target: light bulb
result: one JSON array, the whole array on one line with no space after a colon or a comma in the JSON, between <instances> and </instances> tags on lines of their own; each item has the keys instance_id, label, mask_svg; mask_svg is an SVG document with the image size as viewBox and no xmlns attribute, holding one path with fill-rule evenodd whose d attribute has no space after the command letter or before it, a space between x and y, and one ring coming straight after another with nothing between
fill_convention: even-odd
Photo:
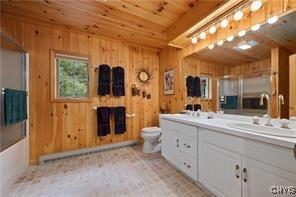
<instances>
[{"instance_id":1,"label":"light bulb","mask_svg":"<svg viewBox=\"0 0 296 197\"><path fill-rule=\"evenodd\" d=\"M197 37L195 35L194 38L193 36L191 40L192 44L196 44L197 42Z\"/></svg>"},{"instance_id":2,"label":"light bulb","mask_svg":"<svg viewBox=\"0 0 296 197\"><path fill-rule=\"evenodd\" d=\"M251 11L255 12L256 11L260 9L262 5L262 4L261 0L254 0L251 5Z\"/></svg>"},{"instance_id":3,"label":"light bulb","mask_svg":"<svg viewBox=\"0 0 296 197\"><path fill-rule=\"evenodd\" d=\"M274 24L276 21L277 23L278 17L279 16L273 16L269 18L267 22L270 24Z\"/></svg>"},{"instance_id":4,"label":"light bulb","mask_svg":"<svg viewBox=\"0 0 296 197\"><path fill-rule=\"evenodd\" d=\"M217 29L216 28L214 24L213 26L211 26L209 30L210 34L214 34L215 33Z\"/></svg>"},{"instance_id":5,"label":"light bulb","mask_svg":"<svg viewBox=\"0 0 296 197\"><path fill-rule=\"evenodd\" d=\"M223 45L224 41L223 40L219 40L217 43L218 47L219 46Z\"/></svg>"},{"instance_id":6,"label":"light bulb","mask_svg":"<svg viewBox=\"0 0 296 197\"><path fill-rule=\"evenodd\" d=\"M228 25L228 20L226 18L222 20L220 24L221 28L226 28Z\"/></svg>"},{"instance_id":7,"label":"light bulb","mask_svg":"<svg viewBox=\"0 0 296 197\"><path fill-rule=\"evenodd\" d=\"M229 36L225 39L229 42L231 42L234 38L234 36L232 35Z\"/></svg>"},{"instance_id":8,"label":"light bulb","mask_svg":"<svg viewBox=\"0 0 296 197\"><path fill-rule=\"evenodd\" d=\"M210 44L208 47L209 49L213 49L214 48L214 44Z\"/></svg>"},{"instance_id":9,"label":"light bulb","mask_svg":"<svg viewBox=\"0 0 296 197\"><path fill-rule=\"evenodd\" d=\"M243 30L239 32L238 31L238 36L241 37L242 37L247 33L245 32L247 31Z\"/></svg>"},{"instance_id":10,"label":"light bulb","mask_svg":"<svg viewBox=\"0 0 296 197\"><path fill-rule=\"evenodd\" d=\"M259 30L261 25L260 24L256 24L252 26L251 29L252 31L256 31Z\"/></svg>"},{"instance_id":11,"label":"light bulb","mask_svg":"<svg viewBox=\"0 0 296 197\"><path fill-rule=\"evenodd\" d=\"M243 16L243 12L240 10L239 10L235 12L234 16L234 20L237 21L241 20Z\"/></svg>"},{"instance_id":12,"label":"light bulb","mask_svg":"<svg viewBox=\"0 0 296 197\"><path fill-rule=\"evenodd\" d=\"M203 30L203 32L201 32L199 37L201 38L199 39L205 39L206 38L206 34Z\"/></svg>"}]
</instances>

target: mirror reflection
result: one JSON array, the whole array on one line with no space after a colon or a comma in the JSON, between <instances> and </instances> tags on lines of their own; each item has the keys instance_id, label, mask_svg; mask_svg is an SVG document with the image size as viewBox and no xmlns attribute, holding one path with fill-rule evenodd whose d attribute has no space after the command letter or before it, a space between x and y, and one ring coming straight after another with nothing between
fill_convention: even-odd
<instances>
[{"instance_id":1,"label":"mirror reflection","mask_svg":"<svg viewBox=\"0 0 296 197\"><path fill-rule=\"evenodd\" d=\"M222 46L215 45L201 50L183 59L183 73L185 80L189 76L198 76L200 80L201 95L188 100L186 91L184 93L185 106L189 105L200 104L202 111L220 111L227 114L236 114L254 116L270 116L276 118L288 118L296 115L296 90L295 86L296 66L296 12L291 13L282 17L274 25L265 24L255 31L249 30L245 36L240 37L236 35L233 40L229 41L225 40ZM188 88L185 81L185 90ZM264 93L267 97L262 95Z\"/></svg>"}]
</instances>

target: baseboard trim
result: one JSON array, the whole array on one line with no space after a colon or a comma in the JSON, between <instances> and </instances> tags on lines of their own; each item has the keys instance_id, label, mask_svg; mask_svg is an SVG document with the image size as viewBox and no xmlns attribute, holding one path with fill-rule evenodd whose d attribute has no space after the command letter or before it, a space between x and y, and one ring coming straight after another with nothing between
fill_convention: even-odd
<instances>
[{"instance_id":1,"label":"baseboard trim","mask_svg":"<svg viewBox=\"0 0 296 197\"><path fill-rule=\"evenodd\" d=\"M39 165L41 165L48 162L53 161L69 158L86 154L98 152L106 150L128 146L134 145L138 144L138 141L134 140L128 140L130 141L126 141L117 143L109 144L98 146L86 148L63 152L45 155L40 156L39 159Z\"/></svg>"}]
</instances>

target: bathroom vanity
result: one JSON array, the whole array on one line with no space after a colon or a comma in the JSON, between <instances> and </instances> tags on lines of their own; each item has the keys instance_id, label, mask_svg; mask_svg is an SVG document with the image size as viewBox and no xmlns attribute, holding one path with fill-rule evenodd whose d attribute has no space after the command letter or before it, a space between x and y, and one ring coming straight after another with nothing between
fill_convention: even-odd
<instances>
[{"instance_id":1,"label":"bathroom vanity","mask_svg":"<svg viewBox=\"0 0 296 197\"><path fill-rule=\"evenodd\" d=\"M208 119L206 114L199 117L177 114L160 115L160 123L163 134L162 137L162 153L163 157L183 173L202 185L217 196L226 196L230 197L247 196L256 196L260 197L271 196L278 191L275 186L289 186L286 194L296 195L296 155L294 155L296 141L295 128L295 124L290 125L291 129L283 130L285 137L280 136L282 133L275 133L267 134L269 128L261 127L253 127L251 117L231 115L217 115L212 119ZM279 128L279 121L273 120L274 127ZM267 120L261 119L261 125ZM265 129L264 134L259 131Z\"/></svg>"}]
</instances>

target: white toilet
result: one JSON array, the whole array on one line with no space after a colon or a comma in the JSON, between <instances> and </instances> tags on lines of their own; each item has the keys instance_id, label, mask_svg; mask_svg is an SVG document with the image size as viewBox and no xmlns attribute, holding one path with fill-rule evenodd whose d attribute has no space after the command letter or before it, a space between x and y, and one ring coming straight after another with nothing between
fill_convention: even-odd
<instances>
[{"instance_id":1,"label":"white toilet","mask_svg":"<svg viewBox=\"0 0 296 197\"><path fill-rule=\"evenodd\" d=\"M158 127L147 127L142 129L141 135L144 140L143 151L145 153L152 153L160 151L161 147L160 137L161 133L161 129Z\"/></svg>"}]
</instances>

